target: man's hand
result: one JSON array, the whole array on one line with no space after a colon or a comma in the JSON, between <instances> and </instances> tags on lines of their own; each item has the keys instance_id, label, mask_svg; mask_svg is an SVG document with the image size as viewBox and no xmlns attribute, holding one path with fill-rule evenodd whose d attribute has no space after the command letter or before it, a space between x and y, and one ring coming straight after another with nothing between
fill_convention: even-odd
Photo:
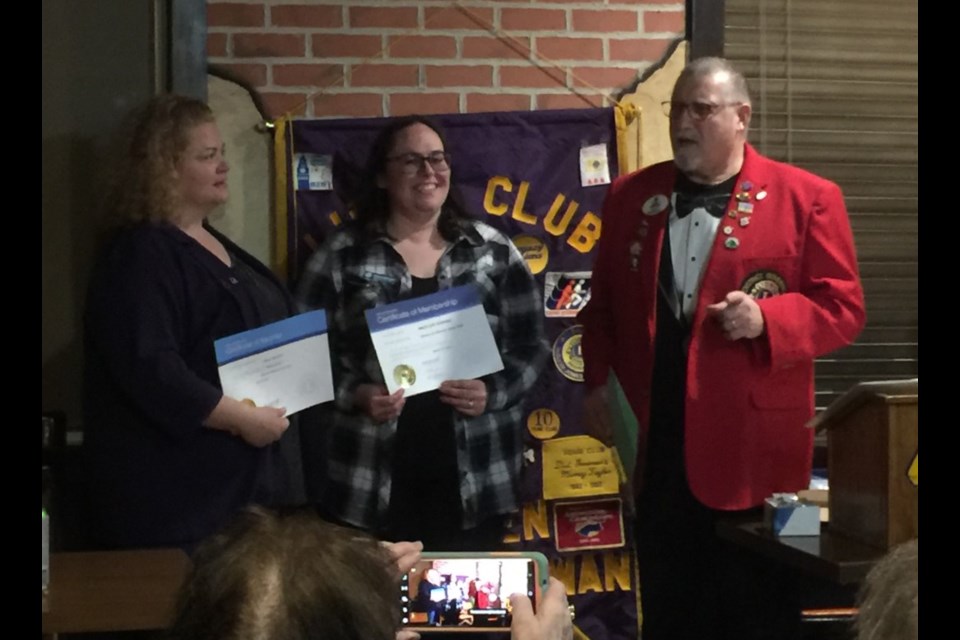
<instances>
[{"instance_id":1,"label":"man's hand","mask_svg":"<svg viewBox=\"0 0 960 640\"><path fill-rule=\"evenodd\" d=\"M572 640L573 636L572 618L569 608L564 585L558 579L551 577L547 591L543 594L537 614L534 615L530 599L524 594L514 594L510 596L513 616L511 627L511 640Z\"/></svg>"},{"instance_id":2,"label":"man's hand","mask_svg":"<svg viewBox=\"0 0 960 640\"><path fill-rule=\"evenodd\" d=\"M357 386L354 398L355 405L375 422L382 423L398 418L405 402L403 389L398 389L394 394L389 394L385 386L365 383Z\"/></svg>"},{"instance_id":3,"label":"man's hand","mask_svg":"<svg viewBox=\"0 0 960 640\"><path fill-rule=\"evenodd\" d=\"M765 327L763 315L757 302L750 296L742 291L736 290L728 293L722 301L709 305L706 309L708 313L720 326L728 340L738 340L742 338L752 339L761 335Z\"/></svg>"},{"instance_id":4,"label":"man's hand","mask_svg":"<svg viewBox=\"0 0 960 640\"><path fill-rule=\"evenodd\" d=\"M613 441L612 421L610 414L608 394L605 386L599 386L588 392L583 404L583 423L586 434L591 436L607 445L611 445Z\"/></svg>"}]
</instances>

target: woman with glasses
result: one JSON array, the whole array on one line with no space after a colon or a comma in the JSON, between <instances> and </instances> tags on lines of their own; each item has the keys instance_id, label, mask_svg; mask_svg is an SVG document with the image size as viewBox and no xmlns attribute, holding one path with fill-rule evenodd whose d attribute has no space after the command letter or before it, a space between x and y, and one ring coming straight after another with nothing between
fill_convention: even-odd
<instances>
[{"instance_id":1,"label":"woman with glasses","mask_svg":"<svg viewBox=\"0 0 960 640\"><path fill-rule=\"evenodd\" d=\"M430 550L495 548L502 538L504 517L518 509L517 489L522 457L521 406L523 396L536 379L546 353L538 292L522 256L506 236L469 216L451 191L452 163L439 128L420 116L396 119L375 138L353 204L356 220L330 236L308 263L296 295L301 306L328 310L337 399L319 422L304 435L304 463L310 497L326 517L374 532L385 539L422 540ZM388 394L364 316L367 309L467 284L476 285L504 364L503 371L473 380L447 380L436 390L404 399L403 390Z\"/></svg>"}]
</instances>

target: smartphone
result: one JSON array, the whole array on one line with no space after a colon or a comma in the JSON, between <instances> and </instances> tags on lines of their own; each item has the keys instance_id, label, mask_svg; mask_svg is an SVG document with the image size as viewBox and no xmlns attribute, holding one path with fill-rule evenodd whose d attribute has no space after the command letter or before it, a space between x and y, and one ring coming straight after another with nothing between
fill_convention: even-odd
<instances>
[{"instance_id":1,"label":"smartphone","mask_svg":"<svg viewBox=\"0 0 960 640\"><path fill-rule=\"evenodd\" d=\"M536 552L450 553L434 553L424 552L418 564L400 579L400 601L403 627L422 633L431 631L456 632L508 632L512 620L509 596L515 593L524 593L530 597L535 611L549 576L549 567L545 555Z\"/></svg>"}]
</instances>

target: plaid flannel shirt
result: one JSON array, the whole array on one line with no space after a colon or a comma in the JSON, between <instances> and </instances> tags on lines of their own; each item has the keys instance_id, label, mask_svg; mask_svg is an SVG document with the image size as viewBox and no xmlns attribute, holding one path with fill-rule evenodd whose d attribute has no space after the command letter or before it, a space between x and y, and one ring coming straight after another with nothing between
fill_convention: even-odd
<instances>
[{"instance_id":1,"label":"plaid flannel shirt","mask_svg":"<svg viewBox=\"0 0 960 640\"><path fill-rule=\"evenodd\" d=\"M324 308L328 313L336 399L321 411L322 424L302 426L322 430L323 460L305 460L305 467L313 465L311 497L336 517L374 531L385 525L391 491L392 445L398 422L376 423L354 406L354 389L363 382L383 384L383 378L363 311L409 297L413 279L387 235L365 238L354 224L334 232L308 262L295 297L303 310ZM535 383L548 351L543 332L541 296L520 252L505 235L486 224L473 220L462 223L459 237L450 244L438 263L439 290L471 283L476 284L504 364L504 370L484 377L488 394L487 410L477 418L453 413L464 528L471 528L490 515L514 512L519 508L517 494L522 463L522 405L525 392Z\"/></svg>"}]
</instances>

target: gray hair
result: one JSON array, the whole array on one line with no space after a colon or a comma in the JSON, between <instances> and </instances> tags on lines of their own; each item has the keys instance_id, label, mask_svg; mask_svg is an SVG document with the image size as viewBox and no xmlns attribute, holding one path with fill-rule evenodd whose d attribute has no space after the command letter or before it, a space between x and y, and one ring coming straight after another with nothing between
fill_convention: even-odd
<instances>
[{"instance_id":1,"label":"gray hair","mask_svg":"<svg viewBox=\"0 0 960 640\"><path fill-rule=\"evenodd\" d=\"M728 60L717 57L703 57L690 61L679 75L676 87L688 81L724 72L729 78L727 84L730 98L737 101L747 104L751 103L749 92L745 78Z\"/></svg>"},{"instance_id":2,"label":"gray hair","mask_svg":"<svg viewBox=\"0 0 960 640\"><path fill-rule=\"evenodd\" d=\"M856 623L857 637L862 640L917 640L919 636L918 619L918 588L919 576L918 553L918 538L894 548L870 570L862 586L859 596L859 613Z\"/></svg>"}]
</instances>

